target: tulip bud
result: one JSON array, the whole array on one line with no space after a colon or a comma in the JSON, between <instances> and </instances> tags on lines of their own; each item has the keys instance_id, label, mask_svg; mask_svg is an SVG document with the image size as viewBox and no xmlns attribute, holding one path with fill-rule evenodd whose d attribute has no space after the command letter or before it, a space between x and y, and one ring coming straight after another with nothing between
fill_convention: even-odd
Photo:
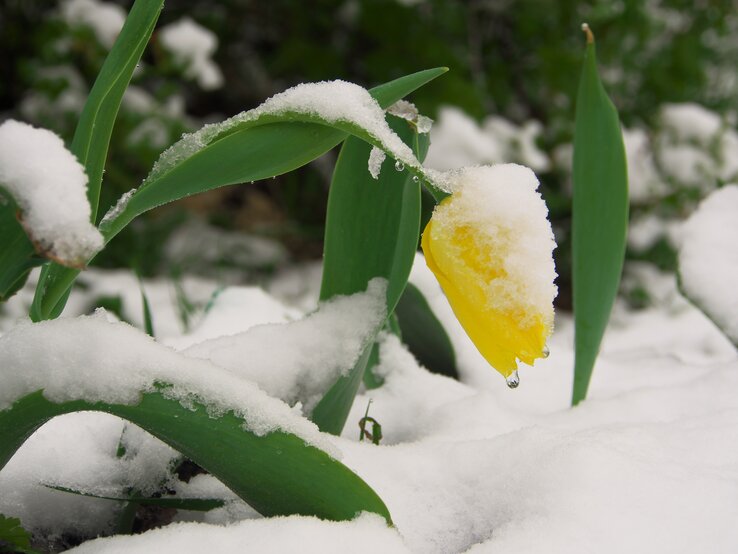
<instances>
[{"instance_id":1,"label":"tulip bud","mask_svg":"<svg viewBox=\"0 0 738 554\"><path fill-rule=\"evenodd\" d=\"M546 206L537 190L539 182L533 172L526 167L514 164L466 168L453 175L453 194L438 205L423 234L422 245L427 264L438 280L456 316L479 351L491 365L505 377L509 377L517 368L517 360L531 365L535 359L546 356L546 342L553 329L553 300L558 292L554 282L556 275L552 254L555 244Z\"/></svg>"}]
</instances>

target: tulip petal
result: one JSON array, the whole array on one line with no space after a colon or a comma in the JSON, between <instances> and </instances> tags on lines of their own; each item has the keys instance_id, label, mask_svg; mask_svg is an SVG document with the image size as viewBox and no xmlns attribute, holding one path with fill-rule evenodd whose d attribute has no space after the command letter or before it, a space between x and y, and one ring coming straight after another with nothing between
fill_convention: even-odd
<instances>
[{"instance_id":1,"label":"tulip petal","mask_svg":"<svg viewBox=\"0 0 738 554\"><path fill-rule=\"evenodd\" d=\"M530 169L509 165L489 168L471 168L459 174L459 184L452 195L438 205L423 234L422 245L427 264L438 280L455 314L473 343L488 362L506 378L517 369L517 359L529 365L544 355L546 340L552 331L553 321L552 301L556 291L553 281L555 274L551 252L554 244L543 201L535 190L538 183ZM536 218L543 213L543 220L521 226L514 209L506 210L499 200L511 195L510 201L518 204L523 190L533 192L522 196L536 208L530 216ZM485 194L491 189L500 188L500 177L512 177L524 180L528 188L517 187L516 194ZM496 200L488 211L490 222L483 217L487 200ZM521 270L521 262L529 262L528 272ZM536 290L532 295L528 293L527 285ZM512 187L516 183L503 183ZM538 274L529 275L539 269Z\"/></svg>"}]
</instances>

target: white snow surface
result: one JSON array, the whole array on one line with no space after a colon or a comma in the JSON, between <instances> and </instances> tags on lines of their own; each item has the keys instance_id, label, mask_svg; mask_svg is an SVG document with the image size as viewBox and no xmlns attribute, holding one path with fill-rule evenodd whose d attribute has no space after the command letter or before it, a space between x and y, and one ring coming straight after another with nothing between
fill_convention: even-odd
<instances>
[{"instance_id":1,"label":"white snow surface","mask_svg":"<svg viewBox=\"0 0 738 554\"><path fill-rule=\"evenodd\" d=\"M693 140L704 145L708 144L717 137L723 125L720 115L707 109L699 104L691 103L683 103L679 104L666 104L661 107L660 115L661 123L678 141L686 141Z\"/></svg>"},{"instance_id":2,"label":"white snow surface","mask_svg":"<svg viewBox=\"0 0 738 554\"><path fill-rule=\"evenodd\" d=\"M280 554L288 552L300 552L306 554L343 554L349 552L357 554L396 553L408 552L396 530L389 528L381 517L371 514L362 514L351 522L329 522L310 517L293 516L259 520L247 520L225 527L217 527L196 523L180 523L137 537L122 537L118 539L100 539L68 551L75 554L111 554L141 552L173 553L230 552L251 552L263 554ZM281 532L289 527L289 533Z\"/></svg>"},{"instance_id":3,"label":"white snow surface","mask_svg":"<svg viewBox=\"0 0 738 554\"><path fill-rule=\"evenodd\" d=\"M338 377L350 370L385 318L386 280L376 278L370 281L366 294L347 297L336 297L320 305L317 311L300 320L285 324L259 325L245 333L206 340L190 347L183 352L189 357L207 359L241 377L256 383L267 393L292 405L300 402L305 413L310 413L325 392Z\"/></svg>"},{"instance_id":4,"label":"white snow surface","mask_svg":"<svg viewBox=\"0 0 738 554\"><path fill-rule=\"evenodd\" d=\"M711 193L685 223L682 230L682 242L679 254L679 271L685 292L738 344L738 291L736 287L738 280L738 251L736 247L738 240L738 185L733 184L726 186Z\"/></svg>"},{"instance_id":5,"label":"white snow surface","mask_svg":"<svg viewBox=\"0 0 738 554\"><path fill-rule=\"evenodd\" d=\"M217 291L208 306L203 318L192 331L181 336L177 336L165 339L164 343L178 350L182 350L191 346L213 339L237 335L246 331L257 325L272 324L281 324L300 319L302 313L281 303L258 287L245 287L233 286Z\"/></svg>"},{"instance_id":6,"label":"white snow surface","mask_svg":"<svg viewBox=\"0 0 738 554\"><path fill-rule=\"evenodd\" d=\"M673 277L661 275L650 284L662 292L659 306L635 313L617 303L595 369L588 400L573 410L569 405L572 384L573 324L567 316L557 316L556 330L549 342L551 355L533 368L521 367L521 386L511 392L465 335L422 257L418 254L411 276L448 332L456 352L462 382L427 373L393 336L383 338L378 370L386 379L382 388L359 393L341 438L332 439L343 454L342 460L381 495L393 516L396 532L372 515L340 524L299 517L254 520L256 515L210 478L200 476L189 485L172 485L186 497L224 497L229 506L200 516L206 523L182 523L136 536L99 539L79 547L76 552L95 552L220 553L241 552L248 546L259 552L305 551L414 553L497 552L520 554L534 552L587 554L733 552L738 548L738 504L738 358L735 349L704 315L678 296ZM145 466L152 476L166 477L167 448L142 444L144 433L130 437L139 455L134 468L113 458L123 423L105 414L87 413L58 417L34 434L0 473L0 513L17 516L38 534L72 531L90 536L110 532L115 512L109 502L39 488L39 482L113 491L127 484L147 483ZM314 306L321 274L312 266L301 272L296 267L273 288L297 306ZM380 446L358 441L358 423L371 397L370 415L381 422L385 438ZM158 294L150 298L155 316L166 296ZM104 282L105 273L95 272L86 276ZM131 292L126 298L140 295L134 279Z\"/></svg>"},{"instance_id":7,"label":"white snow surface","mask_svg":"<svg viewBox=\"0 0 738 554\"><path fill-rule=\"evenodd\" d=\"M215 34L187 16L159 29L159 38L163 46L172 53L179 62L186 65L186 76L196 80L203 90L211 90L219 88L223 85L224 78L220 69L212 59L218 45L218 40Z\"/></svg>"},{"instance_id":8,"label":"white snow surface","mask_svg":"<svg viewBox=\"0 0 738 554\"><path fill-rule=\"evenodd\" d=\"M96 0L65 0L60 6L62 19L72 26L88 26L93 30L99 42L104 46L108 48L112 47L126 19L126 13L123 8L113 3Z\"/></svg>"},{"instance_id":9,"label":"white snow surface","mask_svg":"<svg viewBox=\"0 0 738 554\"><path fill-rule=\"evenodd\" d=\"M90 223L91 211L86 194L88 178L83 167L65 145L59 136L48 130L34 127L28 124L14 120L8 120L0 126L0 186L10 193L21 210L23 227L40 250L66 264L75 266L82 265L103 247L103 238L99 231Z\"/></svg>"},{"instance_id":10,"label":"white snow surface","mask_svg":"<svg viewBox=\"0 0 738 554\"><path fill-rule=\"evenodd\" d=\"M654 161L654 157L647 132L639 128L628 129L624 128L622 132L627 162L628 188L629 199L631 203L646 202L658 198L669 190L659 177Z\"/></svg>"}]
</instances>

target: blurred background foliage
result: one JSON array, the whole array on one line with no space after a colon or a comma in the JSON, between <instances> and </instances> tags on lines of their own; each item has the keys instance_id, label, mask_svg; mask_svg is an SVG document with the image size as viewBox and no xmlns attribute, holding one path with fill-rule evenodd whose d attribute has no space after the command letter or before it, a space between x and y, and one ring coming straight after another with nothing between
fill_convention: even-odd
<instances>
[{"instance_id":1,"label":"blurred background foliage","mask_svg":"<svg viewBox=\"0 0 738 554\"><path fill-rule=\"evenodd\" d=\"M677 240L670 233L671 223L684 217L708 190L724 183L738 170L729 160L738 140L734 132L738 58L738 6L731 0L562 1L526 0L316 0L308 3L289 0L167 0L158 29L127 94L114 134L104 182L101 214L122 194L139 184L160 152L186 131L254 107L271 95L300 82L341 78L369 87L421 69L446 65L452 70L411 98L422 112L438 120L432 139L437 145L428 162L441 166L454 165L444 153L465 148L464 141L478 141L459 154L465 163L516 161L535 166L558 239L559 305L569 307L569 170L575 96L583 50L580 24L586 20L595 32L603 79L631 135L626 132L633 196L633 222L648 229L634 230L628 258L672 271ZM180 202L175 206L149 214L121 234L93 264L104 267L133 267L146 277L175 266L177 271L245 270L248 275L271 270L285 261L320 258L326 200L335 152L301 170L251 187L230 187ZM130 1L70 0L62 3L28 0L5 0L0 7L0 118L15 117L55 130L69 142L78 114ZM188 60L166 45L162 29L181 22L191 17L215 42L201 46L211 58L210 79L201 79ZM216 240L228 246L206 254L195 238L204 235L203 221ZM632 305L648 304L648 291L624 281ZM247 255L230 256L238 236L258 237L240 245ZM476 152L484 139L505 147L495 153ZM690 103L690 109L664 111L664 107ZM709 120L720 123L709 134Z\"/></svg>"}]
</instances>

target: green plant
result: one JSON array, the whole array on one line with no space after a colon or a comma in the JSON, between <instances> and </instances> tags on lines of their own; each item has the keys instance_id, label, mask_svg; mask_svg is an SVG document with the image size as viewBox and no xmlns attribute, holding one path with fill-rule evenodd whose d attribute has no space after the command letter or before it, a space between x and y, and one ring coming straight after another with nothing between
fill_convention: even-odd
<instances>
[{"instance_id":1,"label":"green plant","mask_svg":"<svg viewBox=\"0 0 738 554\"><path fill-rule=\"evenodd\" d=\"M191 411L162 394L162 390L145 393L138 404L131 406L81 400L59 403L47 401L40 392L19 399L11 408L0 412L0 466L4 465L24 440L47 420L59 414L82 410L102 410L129 419L172 445L225 482L242 497L264 514L302 513L337 519L350 518L363 509L390 516L385 506L369 487L341 464L291 433L275 432L261 437L243 429L241 419L230 413L213 419L202 405ZM377 144L367 131L353 124L295 112L265 116L220 130L202 149L187 152L163 170L161 164L135 193L99 226L107 242L137 216L159 205L215 187L261 179L287 172L312 160L353 134ZM155 25L162 3L137 1L130 14L97 79L80 119L71 147L89 176L88 195L95 222L108 144L122 95ZM24 281L29 267L44 263L31 314L35 320L54 318L61 312L79 269L40 259L20 223L15 219L16 205L5 203L2 210L3 241L14 247L3 249L2 281L4 297L10 296ZM389 83L370 91L384 108L446 71L439 69L422 72ZM404 285L401 277L390 282L395 303ZM408 229L408 245L417 243L417 223ZM346 414L330 413L326 416L342 425ZM401 178L419 187L406 171ZM214 436L231 438L219 440L217 448L210 438ZM409 272L409 261L402 261ZM412 258L413 247L406 252Z\"/></svg>"},{"instance_id":2,"label":"green plant","mask_svg":"<svg viewBox=\"0 0 738 554\"><path fill-rule=\"evenodd\" d=\"M304 165L343 142L333 176L328 205L321 301L381 288L381 317L372 322L350 368L345 366L307 414L321 431L340 435L362 379L372 386L379 385L368 372L377 361L376 337L385 327L400 334L394 313L404 294L420 235L422 185L438 204L423 236L423 248L462 325L488 361L505 376L510 387L518 386L517 359L530 363L544 356L553 321L553 236L533 171L511 164L440 173L421 165L428 148L427 121L410 105L398 101L447 71L441 67L402 77L369 90L343 82L301 85L272 98L259 107L184 137L161 155L140 187L127 194L102 218L97 212L109 142L122 96L155 26L163 2L137 1L105 62L80 117L71 148L87 174L91 218L106 244L142 213L184 197L231 184L246 183L286 173ZM119 416L147 430L217 477L263 515L306 514L331 519L350 519L362 510L378 513L391 523L390 512L380 497L354 473L306 437L303 424L282 425L264 405L278 413L260 391L229 398L221 403L201 375L206 372L237 389L237 379L232 373L163 349L150 339L136 334L131 344L152 356L139 361L144 367L123 367L135 379L110 395L53 388L31 378L10 383L23 393L4 399L10 403L0 410L0 469L32 433L52 417L78 411L100 411ZM30 315L39 325L29 327L28 336L52 337L57 328L52 321L63 311L81 263L39 248L33 225L24 226L14 216L26 206L8 190L0 219L9 248L4 250L0 276L3 297L8 297L24 282L30 267L43 264ZM416 290L411 288L399 313L422 313L447 358L445 371L456 371L450 341ZM14 351L26 336L23 330L7 337L8 363L25 363ZM97 376L105 390L116 387L115 376L108 371ZM153 333L153 321L144 295L146 331ZM107 338L129 332L121 326L106 328ZM367 415L364 420L376 423L371 440L379 443L382 428ZM120 502L145 503L145 498L108 496ZM95 328L96 323L83 319L77 331ZM581 210L597 214L593 199ZM181 377L165 368L181 365ZM584 71L594 71L593 52ZM381 169L387 154L393 167ZM588 119L601 117L598 106ZM601 86L594 100L602 102ZM589 179L590 165L581 171ZM299 419L290 411L289 423Z\"/></svg>"},{"instance_id":3,"label":"green plant","mask_svg":"<svg viewBox=\"0 0 738 554\"><path fill-rule=\"evenodd\" d=\"M573 284L575 319L575 369L572 404L577 404L585 398L594 365L619 285L625 252L628 215L627 168L618 113L606 93L597 73L594 37L586 23L583 27L587 35L587 44L577 101L573 180L574 184L573 205Z\"/></svg>"}]
</instances>

